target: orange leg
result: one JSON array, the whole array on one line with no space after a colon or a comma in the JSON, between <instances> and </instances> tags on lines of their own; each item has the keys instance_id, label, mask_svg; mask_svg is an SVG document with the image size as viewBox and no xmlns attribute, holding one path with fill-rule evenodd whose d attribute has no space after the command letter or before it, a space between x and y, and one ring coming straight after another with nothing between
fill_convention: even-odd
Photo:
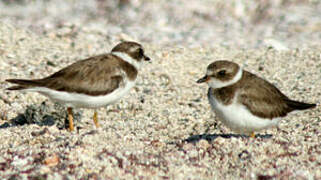
<instances>
[{"instance_id":1,"label":"orange leg","mask_svg":"<svg viewBox=\"0 0 321 180\"><path fill-rule=\"evenodd\" d=\"M253 131L250 135L251 138L255 138L255 133Z\"/></svg>"},{"instance_id":2,"label":"orange leg","mask_svg":"<svg viewBox=\"0 0 321 180\"><path fill-rule=\"evenodd\" d=\"M67 110L68 114L69 126L69 131L73 131L74 129L73 117L72 108L68 107Z\"/></svg>"},{"instance_id":3,"label":"orange leg","mask_svg":"<svg viewBox=\"0 0 321 180\"><path fill-rule=\"evenodd\" d=\"M93 120L94 123L97 128L99 127L98 119L97 115L98 117L97 112L98 111L94 111Z\"/></svg>"}]
</instances>

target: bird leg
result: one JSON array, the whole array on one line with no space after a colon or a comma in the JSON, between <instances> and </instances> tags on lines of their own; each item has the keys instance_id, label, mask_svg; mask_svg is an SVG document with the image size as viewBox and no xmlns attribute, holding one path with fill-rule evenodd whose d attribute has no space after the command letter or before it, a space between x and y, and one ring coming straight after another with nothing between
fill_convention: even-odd
<instances>
[{"instance_id":1,"label":"bird leg","mask_svg":"<svg viewBox=\"0 0 321 180\"><path fill-rule=\"evenodd\" d=\"M250 135L251 138L255 138L255 133L253 131Z\"/></svg>"},{"instance_id":2,"label":"bird leg","mask_svg":"<svg viewBox=\"0 0 321 180\"><path fill-rule=\"evenodd\" d=\"M97 129L99 126L98 119L97 115L98 117L97 112L98 111L94 111L93 120L94 123Z\"/></svg>"},{"instance_id":3,"label":"bird leg","mask_svg":"<svg viewBox=\"0 0 321 180\"><path fill-rule=\"evenodd\" d=\"M74 129L73 118L73 114L72 109L73 108L69 107L67 109L68 114L69 126L69 131L73 131Z\"/></svg>"}]
</instances>

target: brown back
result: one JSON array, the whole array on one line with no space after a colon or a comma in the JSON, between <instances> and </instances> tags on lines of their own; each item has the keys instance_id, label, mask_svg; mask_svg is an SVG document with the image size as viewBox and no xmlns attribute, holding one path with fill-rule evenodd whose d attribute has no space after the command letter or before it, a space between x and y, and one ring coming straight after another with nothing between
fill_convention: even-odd
<instances>
[{"instance_id":1,"label":"brown back","mask_svg":"<svg viewBox=\"0 0 321 180\"><path fill-rule=\"evenodd\" d=\"M282 117L296 109L288 105L289 98L286 96L273 85L267 81L254 75L247 71L243 71L243 75L241 79L236 83L230 86L214 90L213 92L216 98L226 105L231 103L236 93L239 95L237 101L245 105L250 112L257 116L270 119L278 117Z\"/></svg>"}]
</instances>

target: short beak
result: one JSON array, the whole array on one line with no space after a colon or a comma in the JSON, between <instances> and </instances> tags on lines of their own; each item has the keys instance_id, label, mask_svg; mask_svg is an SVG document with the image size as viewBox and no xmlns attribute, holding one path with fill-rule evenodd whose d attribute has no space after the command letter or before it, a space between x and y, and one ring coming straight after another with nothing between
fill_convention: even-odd
<instances>
[{"instance_id":1,"label":"short beak","mask_svg":"<svg viewBox=\"0 0 321 180\"><path fill-rule=\"evenodd\" d=\"M144 60L146 61L150 61L152 59L148 58L150 57L144 56Z\"/></svg>"},{"instance_id":2,"label":"short beak","mask_svg":"<svg viewBox=\"0 0 321 180\"><path fill-rule=\"evenodd\" d=\"M209 76L205 75L205 76L198 80L197 83L203 83L208 81L209 80Z\"/></svg>"}]
</instances>

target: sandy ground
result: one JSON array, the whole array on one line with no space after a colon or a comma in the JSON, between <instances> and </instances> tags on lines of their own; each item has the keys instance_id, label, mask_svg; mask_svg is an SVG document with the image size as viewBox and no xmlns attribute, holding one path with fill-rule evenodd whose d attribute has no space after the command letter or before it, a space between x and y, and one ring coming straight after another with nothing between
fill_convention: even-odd
<instances>
[{"instance_id":1,"label":"sandy ground","mask_svg":"<svg viewBox=\"0 0 321 180\"><path fill-rule=\"evenodd\" d=\"M20 3L0 3L0 153L0 179L205 179L321 179L321 42L321 18L317 15L321 10L319 1L296 1L292 3L288 1L261 1L256 4L234 1L233 5L227 5L218 1L192 1L183 5L177 0L166 3L166 1L131 1L130 5L118 6L116 2L98 1L81 1L38 2L21 0ZM91 119L94 111L86 109L75 110L77 131L70 133L64 128L65 114L64 107L54 104L45 97L36 93L10 92L3 90L10 86L3 81L8 78L37 78L46 76L79 59L107 52L122 39L134 39L141 42L152 59L152 63L145 63L140 73L136 87L118 103L98 110L101 128L95 129ZM283 92L293 99L320 104L314 110L291 113L280 122L280 130L272 129L260 132L256 139L250 139L234 133L222 125L211 111L206 97L207 89L206 85L198 85L195 81L205 73L205 68L209 63L219 59L229 59L242 65L246 69L272 82Z\"/></svg>"}]
</instances>

